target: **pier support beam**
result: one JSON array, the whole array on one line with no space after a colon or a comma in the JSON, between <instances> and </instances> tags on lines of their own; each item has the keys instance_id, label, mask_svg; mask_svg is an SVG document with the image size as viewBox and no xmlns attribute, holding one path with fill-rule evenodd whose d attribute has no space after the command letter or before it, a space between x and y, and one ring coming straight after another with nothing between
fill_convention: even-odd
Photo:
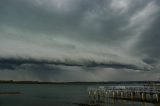
<instances>
[{"instance_id":1,"label":"pier support beam","mask_svg":"<svg viewBox=\"0 0 160 106\"><path fill-rule=\"evenodd\" d=\"M114 94L112 96L114 100L115 97L115 92L113 90L112 94Z\"/></svg>"},{"instance_id":2,"label":"pier support beam","mask_svg":"<svg viewBox=\"0 0 160 106\"><path fill-rule=\"evenodd\" d=\"M124 97L123 96L123 92L121 92L121 96L122 100Z\"/></svg>"},{"instance_id":3,"label":"pier support beam","mask_svg":"<svg viewBox=\"0 0 160 106\"><path fill-rule=\"evenodd\" d=\"M155 94L156 96L156 102L159 102L159 94Z\"/></svg>"},{"instance_id":4,"label":"pier support beam","mask_svg":"<svg viewBox=\"0 0 160 106\"><path fill-rule=\"evenodd\" d=\"M145 99L144 93L141 93L141 98L143 102Z\"/></svg>"},{"instance_id":5,"label":"pier support beam","mask_svg":"<svg viewBox=\"0 0 160 106\"><path fill-rule=\"evenodd\" d=\"M134 99L133 94L133 92L131 92L131 100L133 100Z\"/></svg>"}]
</instances>

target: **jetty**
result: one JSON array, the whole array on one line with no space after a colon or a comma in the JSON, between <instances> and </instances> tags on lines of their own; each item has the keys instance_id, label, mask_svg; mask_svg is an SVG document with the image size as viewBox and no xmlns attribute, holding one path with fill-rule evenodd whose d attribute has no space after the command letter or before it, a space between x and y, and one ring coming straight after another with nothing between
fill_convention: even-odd
<instances>
[{"instance_id":1,"label":"jetty","mask_svg":"<svg viewBox=\"0 0 160 106\"><path fill-rule=\"evenodd\" d=\"M94 106L105 105L108 101L112 99L112 100L116 101L117 100L121 100L138 101L145 102L156 103L160 103L160 87L159 85L155 85L151 86L152 85L144 85L142 86L106 86L92 87L88 87L89 104L89 106Z\"/></svg>"}]
</instances>

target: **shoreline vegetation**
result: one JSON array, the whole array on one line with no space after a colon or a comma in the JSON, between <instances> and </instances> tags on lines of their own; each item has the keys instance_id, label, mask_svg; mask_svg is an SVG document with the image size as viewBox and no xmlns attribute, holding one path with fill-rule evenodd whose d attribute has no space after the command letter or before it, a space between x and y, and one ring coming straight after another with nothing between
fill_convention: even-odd
<instances>
[{"instance_id":1,"label":"shoreline vegetation","mask_svg":"<svg viewBox=\"0 0 160 106\"><path fill-rule=\"evenodd\" d=\"M0 80L0 84L8 84L6 83L11 84L84 84L88 85L92 84L90 85L94 84L98 84L96 85L103 84L119 84L117 85L122 84L122 85L129 84L160 84L160 81L114 81L100 82L80 82L82 81L74 82L52 82L38 81L21 81L7 80Z\"/></svg>"}]
</instances>

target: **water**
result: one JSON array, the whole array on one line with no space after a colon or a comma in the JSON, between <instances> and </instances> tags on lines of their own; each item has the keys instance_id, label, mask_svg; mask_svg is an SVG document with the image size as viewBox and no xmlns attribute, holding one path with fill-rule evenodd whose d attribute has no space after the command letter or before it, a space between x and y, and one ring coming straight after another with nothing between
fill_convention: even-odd
<instances>
[{"instance_id":1,"label":"water","mask_svg":"<svg viewBox=\"0 0 160 106\"><path fill-rule=\"evenodd\" d=\"M0 95L0 106L77 106L77 105L73 103L86 103L88 102L88 98L87 91L88 85L76 85L58 84L0 84L0 92L12 92L18 91L22 93L23 94L13 95ZM118 101L114 102L111 100L110 102L109 100L107 106L129 106L127 105L136 106L160 106L157 104L145 103L126 101Z\"/></svg>"}]
</instances>

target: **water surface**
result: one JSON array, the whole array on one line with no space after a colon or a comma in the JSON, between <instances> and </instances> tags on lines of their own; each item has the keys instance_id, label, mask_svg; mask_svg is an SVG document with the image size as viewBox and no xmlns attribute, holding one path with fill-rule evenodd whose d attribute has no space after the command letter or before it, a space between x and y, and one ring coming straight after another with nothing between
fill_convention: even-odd
<instances>
[{"instance_id":1,"label":"water surface","mask_svg":"<svg viewBox=\"0 0 160 106\"><path fill-rule=\"evenodd\" d=\"M73 103L88 103L88 100L87 89L89 85L75 84L52 84L0 84L0 92L21 92L21 94L3 95L2 93L0 96L0 106L77 106L77 105ZM133 106L160 106L157 104L145 103L129 101L118 101L114 102L111 100L110 102L109 100L106 106L126 106L130 105Z\"/></svg>"}]
</instances>

